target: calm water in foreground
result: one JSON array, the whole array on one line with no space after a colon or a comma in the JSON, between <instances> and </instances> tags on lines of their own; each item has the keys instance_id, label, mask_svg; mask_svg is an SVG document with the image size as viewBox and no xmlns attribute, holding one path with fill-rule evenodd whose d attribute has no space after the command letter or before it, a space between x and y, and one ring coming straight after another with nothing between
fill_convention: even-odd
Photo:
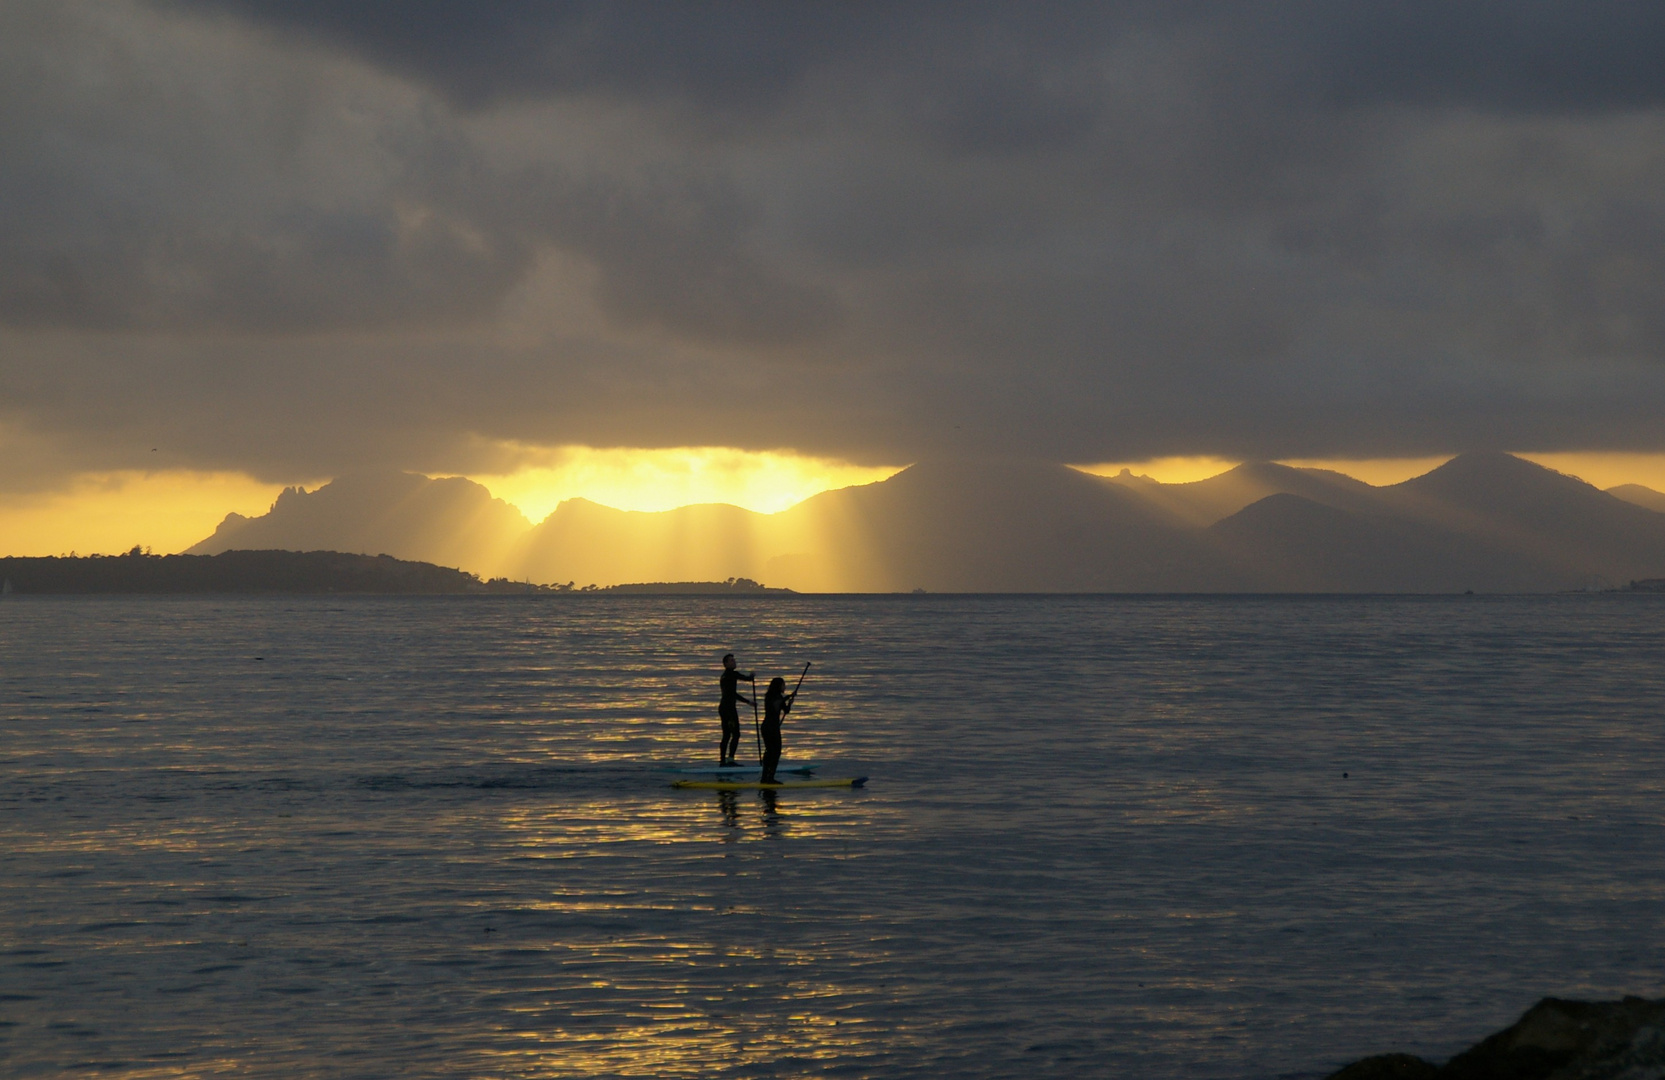
<instances>
[{"instance_id":1,"label":"calm water in foreground","mask_svg":"<svg viewBox=\"0 0 1665 1080\"><path fill-rule=\"evenodd\" d=\"M345 1077L794 1076L1306 1077L1389 1048L1442 1057L1507 1023L1539 996L1665 995L1665 596L1517 598L804 598L781 600L610 598L9 598L0 604L0 1074L32 1075ZM714 758L717 659L728 648L767 675L815 663L788 729L788 754L827 761L826 775L870 774L866 790L727 795L670 790L662 765Z\"/></svg>"}]
</instances>

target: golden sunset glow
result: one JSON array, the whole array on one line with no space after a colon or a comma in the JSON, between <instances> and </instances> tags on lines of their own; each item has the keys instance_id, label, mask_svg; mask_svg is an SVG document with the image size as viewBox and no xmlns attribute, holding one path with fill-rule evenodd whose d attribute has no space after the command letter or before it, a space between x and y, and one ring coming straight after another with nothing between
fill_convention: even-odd
<instances>
[{"instance_id":1,"label":"golden sunset glow","mask_svg":"<svg viewBox=\"0 0 1665 1080\"><path fill-rule=\"evenodd\" d=\"M1516 456L1576 477L1603 489L1625 484L1639 484L1665 493L1665 454L1601 452L1581 453L1522 453Z\"/></svg>"},{"instance_id":2,"label":"golden sunset glow","mask_svg":"<svg viewBox=\"0 0 1665 1080\"><path fill-rule=\"evenodd\" d=\"M251 516L265 514L284 485L265 483L235 472L158 471L148 472L134 470L78 475L68 487L48 493L7 496L0 504L0 537L4 537L4 555L43 556L66 554L117 554L138 545L159 554L176 553L209 536L229 511Z\"/></svg>"},{"instance_id":3,"label":"golden sunset glow","mask_svg":"<svg viewBox=\"0 0 1665 1080\"><path fill-rule=\"evenodd\" d=\"M1279 462L1292 467L1322 469L1337 472L1374 486L1392 485L1425 474L1450 460L1451 454L1422 457L1355 459L1285 459Z\"/></svg>"},{"instance_id":4,"label":"golden sunset glow","mask_svg":"<svg viewBox=\"0 0 1665 1080\"><path fill-rule=\"evenodd\" d=\"M1171 456L1137 461L1074 465L1079 471L1101 476L1115 476L1125 468L1136 475L1142 475L1163 483L1187 483L1210 478L1236 466L1240 462L1209 456Z\"/></svg>"},{"instance_id":5,"label":"golden sunset glow","mask_svg":"<svg viewBox=\"0 0 1665 1080\"><path fill-rule=\"evenodd\" d=\"M1516 456L1576 477L1602 489L1624 484L1638 484L1665 492L1665 454L1605 452L1551 453L1517 452ZM1424 474L1447 462L1451 455L1414 457L1357 459L1281 459L1279 463L1293 467L1331 470L1375 486L1394 485ZM1074 466L1085 473L1111 477L1126 469L1166 484L1187 483L1210 478L1234 468L1239 462L1213 457L1166 457L1137 462L1121 462Z\"/></svg>"},{"instance_id":6,"label":"golden sunset glow","mask_svg":"<svg viewBox=\"0 0 1665 1080\"><path fill-rule=\"evenodd\" d=\"M758 452L719 447L692 447L661 449L566 447L544 449L520 448L520 456L528 463L512 473L470 475L495 495L516 506L534 523L543 519L563 500L579 497L621 510L660 511L693 504L727 503L762 513L775 513L827 489L877 482L897 473L902 466L860 466L837 460L771 452Z\"/></svg>"},{"instance_id":7,"label":"golden sunset glow","mask_svg":"<svg viewBox=\"0 0 1665 1080\"><path fill-rule=\"evenodd\" d=\"M1323 469L1339 472L1374 486L1394 484L1428 472L1449 460L1449 455L1427 457L1359 459L1283 459L1279 463L1294 467ZM1142 475L1166 484L1189 483L1210 478L1236 467L1241 462L1210 456L1175 456L1138 461L1075 466L1080 470L1094 475L1115 476L1124 468L1136 475Z\"/></svg>"},{"instance_id":8,"label":"golden sunset glow","mask_svg":"<svg viewBox=\"0 0 1665 1080\"><path fill-rule=\"evenodd\" d=\"M660 511L695 504L726 503L771 515L825 490L880 481L900 471L898 466L866 467L832 459L721 448L604 449L576 447L515 449L524 465L515 471L469 477L522 511L535 524L564 500L578 497L621 510ZM59 491L9 496L0 503L0 535L6 555L115 554L139 545L160 554L179 552L208 537L227 513L262 516L285 485L258 481L238 472L128 471L81 474ZM669 580L754 573L815 590L849 587L842 579L809 572L809 541L788 541L776 528L765 545L756 537L742 543L743 551L731 551L737 541L728 527L713 523L708 537L699 518L682 525L691 531L674 548L679 563L655 568ZM1632 482L1665 492L1665 454L1613 453L1519 454L1603 489ZM1427 472L1448 460L1444 456L1382 459L1289 459L1282 464L1336 471L1376 486L1395 484ZM1111 477L1124 468L1167 484L1183 484L1219 475L1235 466L1230 460L1200 456L1076 466L1085 472ZM850 556L864 545L859 530L817 519L821 527L843 537L838 546ZM487 573L507 572L490 559L469 568ZM314 489L328 477L296 480ZM621 549L617 557L626 562L635 557ZM620 581L633 576L621 565ZM786 555L773 552L786 542Z\"/></svg>"}]
</instances>

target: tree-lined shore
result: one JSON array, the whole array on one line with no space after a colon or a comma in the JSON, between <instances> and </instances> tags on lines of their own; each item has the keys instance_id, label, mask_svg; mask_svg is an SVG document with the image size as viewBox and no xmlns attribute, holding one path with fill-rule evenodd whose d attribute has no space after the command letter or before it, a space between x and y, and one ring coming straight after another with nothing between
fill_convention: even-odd
<instances>
[{"instance_id":1,"label":"tree-lined shore","mask_svg":"<svg viewBox=\"0 0 1665 1080\"><path fill-rule=\"evenodd\" d=\"M13 594L344 593L379 594L448 594L523 593L553 591L545 587L499 579L487 581L461 570L381 555L351 554L327 551L230 551L215 555L151 555L135 550L118 556L0 557L0 589Z\"/></svg>"},{"instance_id":2,"label":"tree-lined shore","mask_svg":"<svg viewBox=\"0 0 1665 1080\"><path fill-rule=\"evenodd\" d=\"M513 595L610 594L633 595L784 595L792 590L771 588L745 577L720 581L635 583L604 587L533 583L502 578L485 579L462 570L384 555L369 555L324 551L240 550L211 555L151 555L137 548L120 555L106 555L0 558L0 594L180 594L203 593Z\"/></svg>"}]
</instances>

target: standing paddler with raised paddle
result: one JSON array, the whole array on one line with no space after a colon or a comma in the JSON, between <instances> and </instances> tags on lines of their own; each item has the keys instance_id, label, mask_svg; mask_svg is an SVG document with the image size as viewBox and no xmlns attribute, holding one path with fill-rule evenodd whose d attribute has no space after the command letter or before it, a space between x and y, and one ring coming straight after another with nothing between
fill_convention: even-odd
<instances>
[{"instance_id":1,"label":"standing paddler with raised paddle","mask_svg":"<svg viewBox=\"0 0 1665 1080\"><path fill-rule=\"evenodd\" d=\"M761 728L761 735L763 746L761 784L778 784L775 774L782 752L781 725L785 714L789 712L810 666L807 662L796 686L791 694L786 694L783 677L775 677L769 683L764 701L764 718Z\"/></svg>"},{"instance_id":2,"label":"standing paddler with raised paddle","mask_svg":"<svg viewBox=\"0 0 1665 1080\"><path fill-rule=\"evenodd\" d=\"M754 682L754 673L739 672L733 653L727 653L722 659L724 670L720 678L721 694L719 712L722 728L720 751L720 766L735 765L741 732L737 705L741 700L756 707L755 699L745 697L739 693L737 684L739 680Z\"/></svg>"}]
</instances>

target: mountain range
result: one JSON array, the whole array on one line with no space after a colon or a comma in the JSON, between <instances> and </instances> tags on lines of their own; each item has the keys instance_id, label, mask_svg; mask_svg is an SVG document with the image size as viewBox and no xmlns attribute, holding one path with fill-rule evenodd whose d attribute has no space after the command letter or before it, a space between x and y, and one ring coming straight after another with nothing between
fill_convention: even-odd
<instances>
[{"instance_id":1,"label":"mountain range","mask_svg":"<svg viewBox=\"0 0 1665 1080\"><path fill-rule=\"evenodd\" d=\"M1335 472L1251 462L1201 482L1168 485L1128 472L1105 478L1048 462L1008 460L922 461L881 482L823 492L784 511L767 515L720 503L650 513L617 510L583 499L569 499L537 525L472 481L389 472L342 477L314 491L287 489L263 517L229 516L191 555L242 549L336 550L427 561L518 580L608 584L747 578L804 591L1259 592L1519 592L1622 586L1632 580L1665 577L1665 495L1634 484L1604 492L1583 481L1506 454L1474 452L1400 484L1376 487Z\"/></svg>"},{"instance_id":2,"label":"mountain range","mask_svg":"<svg viewBox=\"0 0 1665 1080\"><path fill-rule=\"evenodd\" d=\"M389 554L399 558L469 569L502 566L518 540L532 525L516 507L493 497L485 487L461 477L434 479L406 472L380 471L345 475L309 493L302 488L285 488L266 515L253 518L228 513L213 535L186 550L185 555L211 555L230 550L323 550L367 554Z\"/></svg>"}]
</instances>

